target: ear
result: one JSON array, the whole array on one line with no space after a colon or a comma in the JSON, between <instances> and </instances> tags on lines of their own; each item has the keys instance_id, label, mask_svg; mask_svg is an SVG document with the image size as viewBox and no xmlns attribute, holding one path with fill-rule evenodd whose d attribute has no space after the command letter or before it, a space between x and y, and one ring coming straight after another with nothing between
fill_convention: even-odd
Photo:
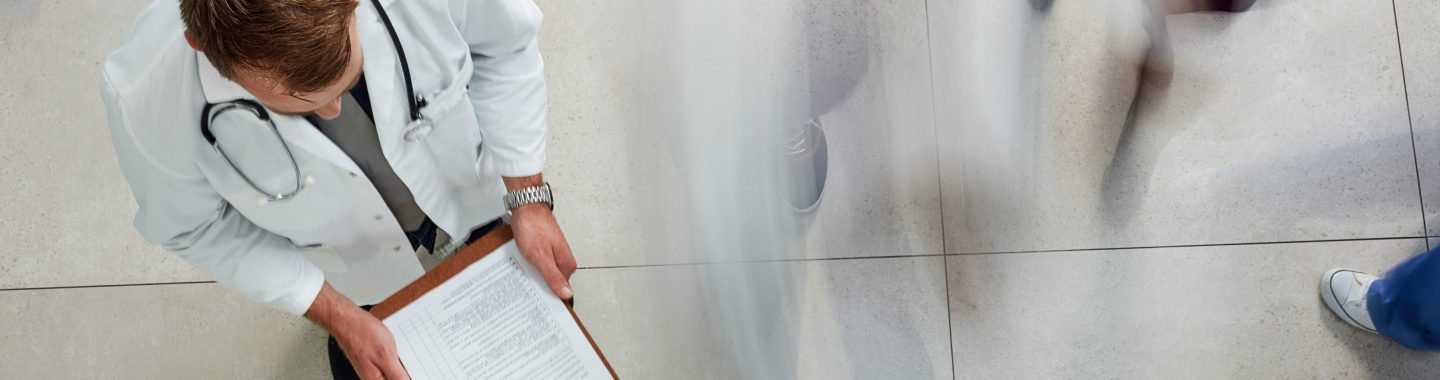
<instances>
[{"instance_id":1,"label":"ear","mask_svg":"<svg viewBox=\"0 0 1440 380\"><path fill-rule=\"evenodd\" d=\"M203 51L199 46L191 33L188 30L184 32L185 39L191 48L197 51Z\"/></svg>"}]
</instances>

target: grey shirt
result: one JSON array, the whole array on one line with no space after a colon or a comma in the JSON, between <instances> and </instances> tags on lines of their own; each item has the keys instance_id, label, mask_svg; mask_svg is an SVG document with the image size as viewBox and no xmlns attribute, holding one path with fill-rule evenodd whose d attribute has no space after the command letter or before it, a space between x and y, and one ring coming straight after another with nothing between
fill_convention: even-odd
<instances>
[{"instance_id":1,"label":"grey shirt","mask_svg":"<svg viewBox=\"0 0 1440 380\"><path fill-rule=\"evenodd\" d=\"M417 230L427 217L423 210L419 207L407 186L395 173L383 153L378 138L378 134L372 119L348 91L342 95L342 106L340 115L333 120L313 119L319 129L355 162L376 188L384 201L404 230L410 232Z\"/></svg>"}]
</instances>

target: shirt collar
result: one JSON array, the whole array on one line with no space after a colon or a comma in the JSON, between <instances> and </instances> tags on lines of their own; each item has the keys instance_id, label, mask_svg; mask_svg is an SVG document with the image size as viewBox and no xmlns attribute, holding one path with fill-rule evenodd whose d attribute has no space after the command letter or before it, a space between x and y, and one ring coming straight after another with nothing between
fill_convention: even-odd
<instances>
[{"instance_id":1,"label":"shirt collar","mask_svg":"<svg viewBox=\"0 0 1440 380\"><path fill-rule=\"evenodd\" d=\"M201 51L196 53L197 67L203 92L208 103L219 103L242 99L255 99L252 95L238 84L222 76Z\"/></svg>"}]
</instances>

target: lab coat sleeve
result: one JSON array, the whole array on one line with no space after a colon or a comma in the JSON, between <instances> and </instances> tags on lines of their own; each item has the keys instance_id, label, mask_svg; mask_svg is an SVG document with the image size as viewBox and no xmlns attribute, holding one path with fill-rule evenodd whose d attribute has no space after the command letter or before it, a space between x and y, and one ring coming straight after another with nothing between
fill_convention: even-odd
<instances>
[{"instance_id":1,"label":"lab coat sleeve","mask_svg":"<svg viewBox=\"0 0 1440 380\"><path fill-rule=\"evenodd\" d=\"M542 18L541 12L531 0L451 0L451 15L467 42L474 64L474 73L470 83L469 95L473 103L485 147L500 175L510 177L522 177L540 173L544 167L547 126L547 90L543 72L543 61L539 51L537 34Z\"/></svg>"},{"instance_id":2,"label":"lab coat sleeve","mask_svg":"<svg viewBox=\"0 0 1440 380\"><path fill-rule=\"evenodd\" d=\"M134 220L135 227L147 240L173 252L212 277L220 284L243 295L252 301L299 315L307 312L325 282L323 273L299 253L297 248L286 239L255 226L220 197L191 162L162 164L140 141L128 121L126 109L107 79L103 86L111 133L121 168L130 185L139 208Z\"/></svg>"}]
</instances>

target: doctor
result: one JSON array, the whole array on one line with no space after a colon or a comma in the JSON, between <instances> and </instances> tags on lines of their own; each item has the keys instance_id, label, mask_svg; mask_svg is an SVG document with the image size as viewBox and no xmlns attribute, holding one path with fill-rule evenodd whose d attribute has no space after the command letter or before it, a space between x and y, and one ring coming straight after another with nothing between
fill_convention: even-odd
<instances>
[{"instance_id":1,"label":"doctor","mask_svg":"<svg viewBox=\"0 0 1440 380\"><path fill-rule=\"evenodd\" d=\"M358 305L376 304L416 278L459 245L493 227L508 213L521 252L543 273L555 294L566 300L573 294L566 280L577 265L554 218L550 190L542 178L546 132L546 88L536 36L542 13L528 0L157 0L140 14L121 45L103 64L103 96L119 161L140 208L133 222L143 237L170 250L250 300L308 318L332 334L331 361L336 378L361 378L406 378L387 328Z\"/></svg>"}]
</instances>

